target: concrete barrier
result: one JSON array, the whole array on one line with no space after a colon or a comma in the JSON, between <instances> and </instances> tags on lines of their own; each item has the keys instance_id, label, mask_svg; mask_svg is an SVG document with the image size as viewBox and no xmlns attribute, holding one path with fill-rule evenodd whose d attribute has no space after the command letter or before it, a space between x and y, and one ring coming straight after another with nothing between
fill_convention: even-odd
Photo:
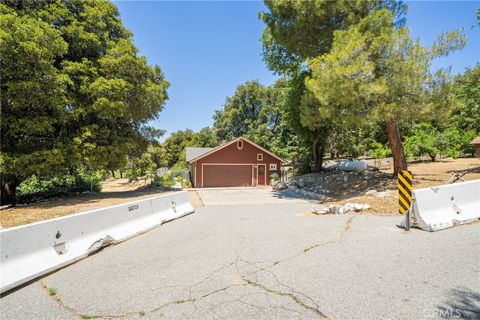
<instances>
[{"instance_id":1,"label":"concrete barrier","mask_svg":"<svg viewBox=\"0 0 480 320\"><path fill-rule=\"evenodd\" d=\"M412 211L413 225L427 231L435 231L452 227L456 225L467 223L480 219L480 180L474 180L460 183L443 185L435 187L419 189L413 191L413 198Z\"/></svg>"},{"instance_id":2,"label":"concrete barrier","mask_svg":"<svg viewBox=\"0 0 480 320\"><path fill-rule=\"evenodd\" d=\"M72 263L89 255L104 246L121 242L160 225L165 222L175 219L194 212L194 210L189 201L187 191L182 191L163 195L152 198L94 210L17 227L0 230L1 260L1 275L0 280L1 288L0 292L4 292L47 273Z\"/></svg>"}]
</instances>

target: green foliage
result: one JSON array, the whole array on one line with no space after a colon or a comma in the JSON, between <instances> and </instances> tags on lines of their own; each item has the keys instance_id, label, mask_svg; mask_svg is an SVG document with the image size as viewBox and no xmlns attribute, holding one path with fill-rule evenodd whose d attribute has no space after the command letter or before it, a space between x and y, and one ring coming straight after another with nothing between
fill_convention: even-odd
<instances>
[{"instance_id":1,"label":"green foliage","mask_svg":"<svg viewBox=\"0 0 480 320\"><path fill-rule=\"evenodd\" d=\"M191 188L192 186L192 184L190 180L186 179L182 179L181 184L183 189L184 188Z\"/></svg>"},{"instance_id":2,"label":"green foliage","mask_svg":"<svg viewBox=\"0 0 480 320\"><path fill-rule=\"evenodd\" d=\"M173 175L169 174L171 173L167 173L161 176L161 186L164 187L169 188L174 186L175 185L175 181Z\"/></svg>"},{"instance_id":3,"label":"green foliage","mask_svg":"<svg viewBox=\"0 0 480 320\"><path fill-rule=\"evenodd\" d=\"M406 11L406 7L403 3L389 0L359 1L342 0L338 1L320 0L309 1L295 0L268 0L264 2L268 8L268 12L261 12L260 17L266 25L262 40L264 45L264 59L271 69L284 74L296 69L305 59L314 57L326 53L330 50L335 31L345 29L351 25L355 24L374 10L381 8L386 8L392 11L397 18L396 24L401 26L404 22L403 17Z\"/></svg>"},{"instance_id":4,"label":"green foliage","mask_svg":"<svg viewBox=\"0 0 480 320\"><path fill-rule=\"evenodd\" d=\"M371 147L369 151L368 152L369 155L374 157L376 159L381 159L387 157L391 155L391 151L389 147L388 147L378 142L374 141L371 143Z\"/></svg>"},{"instance_id":5,"label":"green foliage","mask_svg":"<svg viewBox=\"0 0 480 320\"><path fill-rule=\"evenodd\" d=\"M418 103L423 94L422 89L428 79L429 55L427 50L421 47L419 43L411 39L406 28L394 29L393 24L393 16L388 10L378 10L357 24L344 31L336 31L332 49L329 53L308 61L312 71L312 76L306 79L306 85L319 101L318 115L315 120L306 116L304 120L315 121L319 118L334 121L338 127L350 127L354 125L364 125L367 119L374 117L378 119L387 119L392 116L401 118L411 116L422 106ZM305 115L309 110L302 110Z\"/></svg>"},{"instance_id":6,"label":"green foliage","mask_svg":"<svg viewBox=\"0 0 480 320\"><path fill-rule=\"evenodd\" d=\"M448 128L442 132L440 131L429 123L420 123L412 129L410 136L405 137L405 149L408 155L418 157L427 154L434 162L436 157L436 156L440 154L447 157L457 158L465 154L472 154L474 151L473 145L470 144L471 140L476 136L476 132L472 130L468 131L462 131L455 127Z\"/></svg>"},{"instance_id":7,"label":"green foliage","mask_svg":"<svg viewBox=\"0 0 480 320\"><path fill-rule=\"evenodd\" d=\"M159 67L148 65L146 58L138 56L138 51L133 44L131 34L123 27L117 7L107 1L74 1L41 1L33 3L29 1L13 1L0 4L0 54L2 61L0 76L2 83L0 95L2 109L0 174L3 181L15 185L31 175L57 175L65 171L85 166L93 170L104 168L110 170L121 168L125 165L127 155L131 158L140 157L148 147L162 132L148 126L148 122L156 118L167 99L168 86Z\"/></svg>"},{"instance_id":8,"label":"green foliage","mask_svg":"<svg viewBox=\"0 0 480 320\"><path fill-rule=\"evenodd\" d=\"M165 151L164 155L165 165L168 167L172 167L177 165L184 169L185 165L185 153L186 147L214 147L218 145L218 138L210 127L205 127L196 133L189 129L176 131L169 136L162 145L162 147Z\"/></svg>"},{"instance_id":9,"label":"green foliage","mask_svg":"<svg viewBox=\"0 0 480 320\"><path fill-rule=\"evenodd\" d=\"M20 184L17 190L17 198L19 202L26 203L52 197L64 195L74 192L79 192L92 191L97 192L101 191L101 186L102 176L101 172L90 172L83 169L74 173L76 174L40 178L35 175L29 177Z\"/></svg>"},{"instance_id":10,"label":"green foliage","mask_svg":"<svg viewBox=\"0 0 480 320\"><path fill-rule=\"evenodd\" d=\"M215 111L214 120L214 130L220 140L229 140L241 136L245 136L253 141L279 155L280 157L289 158L298 153L298 140L290 128L286 120L287 116L285 107L289 90L290 90L285 80L280 79L272 86L266 87L254 81L250 81L238 86L234 94L226 99L222 110Z\"/></svg>"},{"instance_id":11,"label":"green foliage","mask_svg":"<svg viewBox=\"0 0 480 320\"><path fill-rule=\"evenodd\" d=\"M273 182L275 182L279 180L280 178L279 174L275 171L273 172L271 172L270 175L270 180Z\"/></svg>"},{"instance_id":12,"label":"green foliage","mask_svg":"<svg viewBox=\"0 0 480 320\"><path fill-rule=\"evenodd\" d=\"M420 123L414 127L411 133L411 136L405 138L404 147L405 145L405 151L407 155L411 155L416 157L420 157L426 154L430 157L432 161L435 161L436 157L441 151L441 143L440 138L441 136L439 131L429 123Z\"/></svg>"},{"instance_id":13,"label":"green foliage","mask_svg":"<svg viewBox=\"0 0 480 320\"><path fill-rule=\"evenodd\" d=\"M461 130L474 130L480 133L480 63L474 67L466 70L464 74L458 76L455 80L455 92L460 104L459 108L454 113L454 121Z\"/></svg>"}]
</instances>

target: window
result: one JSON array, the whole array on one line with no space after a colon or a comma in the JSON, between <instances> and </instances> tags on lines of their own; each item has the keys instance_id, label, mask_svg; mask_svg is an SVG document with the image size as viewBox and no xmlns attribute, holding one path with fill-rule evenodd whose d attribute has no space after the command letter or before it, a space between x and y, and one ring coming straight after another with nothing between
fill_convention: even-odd
<instances>
[{"instance_id":1,"label":"window","mask_svg":"<svg viewBox=\"0 0 480 320\"><path fill-rule=\"evenodd\" d=\"M238 142L237 140L237 149L241 150L242 148L243 150L243 140L239 140Z\"/></svg>"},{"instance_id":2,"label":"window","mask_svg":"<svg viewBox=\"0 0 480 320\"><path fill-rule=\"evenodd\" d=\"M270 164L269 167L270 170L277 170L277 165L275 164Z\"/></svg>"},{"instance_id":3,"label":"window","mask_svg":"<svg viewBox=\"0 0 480 320\"><path fill-rule=\"evenodd\" d=\"M257 155L257 161L262 161L263 159L263 154L259 153Z\"/></svg>"}]
</instances>

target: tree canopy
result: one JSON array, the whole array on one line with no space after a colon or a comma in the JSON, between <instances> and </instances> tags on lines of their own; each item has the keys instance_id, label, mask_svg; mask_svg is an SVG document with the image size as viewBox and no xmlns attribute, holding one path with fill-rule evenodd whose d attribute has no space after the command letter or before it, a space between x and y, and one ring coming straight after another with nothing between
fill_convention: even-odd
<instances>
[{"instance_id":1,"label":"tree canopy","mask_svg":"<svg viewBox=\"0 0 480 320\"><path fill-rule=\"evenodd\" d=\"M1 83L2 122L0 171L2 183L2 202L12 202L12 191L24 179L33 174L40 176L70 171L83 166L93 169L107 166L114 170L132 149L147 149L149 142L163 132L148 126L148 121L156 118L167 100L167 89L169 85L158 66L149 66L145 57L138 56L138 51L133 44L131 34L123 27L118 11L114 5L107 1L89 1L75 0L66 2L60 1L37 2L29 1L7 1L0 5L0 54L2 58Z\"/></svg>"}]
</instances>

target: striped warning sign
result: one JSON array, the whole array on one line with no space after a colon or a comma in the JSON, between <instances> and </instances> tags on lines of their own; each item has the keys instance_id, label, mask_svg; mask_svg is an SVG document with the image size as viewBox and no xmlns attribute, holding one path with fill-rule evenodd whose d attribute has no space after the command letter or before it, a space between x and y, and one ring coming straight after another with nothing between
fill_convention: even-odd
<instances>
[{"instance_id":1,"label":"striped warning sign","mask_svg":"<svg viewBox=\"0 0 480 320\"><path fill-rule=\"evenodd\" d=\"M398 188L399 208L399 212L404 215L406 214L411 205L412 201L412 178L411 171L403 170L398 173Z\"/></svg>"}]
</instances>

